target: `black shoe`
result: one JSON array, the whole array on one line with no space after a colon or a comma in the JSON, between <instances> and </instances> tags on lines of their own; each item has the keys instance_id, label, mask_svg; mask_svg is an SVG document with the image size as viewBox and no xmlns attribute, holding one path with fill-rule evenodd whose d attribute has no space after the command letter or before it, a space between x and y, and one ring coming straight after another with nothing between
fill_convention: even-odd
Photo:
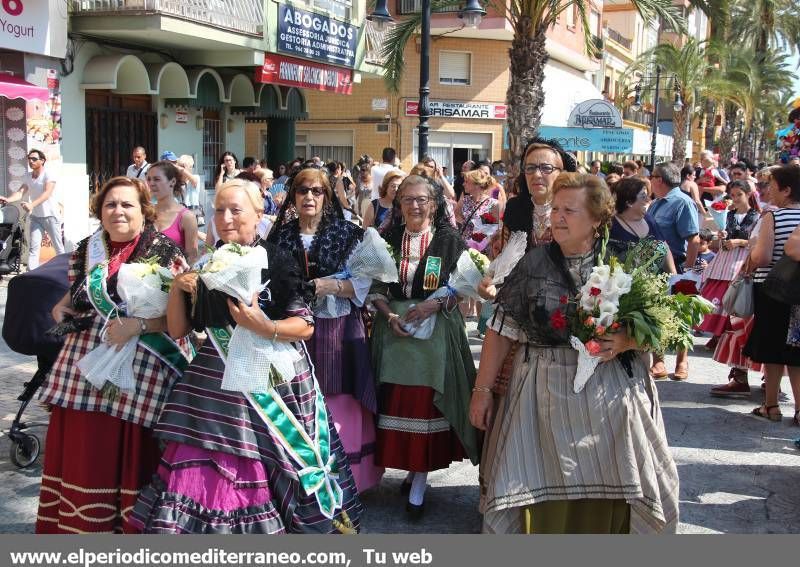
<instances>
[{"instance_id":1,"label":"black shoe","mask_svg":"<svg viewBox=\"0 0 800 567\"><path fill-rule=\"evenodd\" d=\"M410 492L412 484L412 482L406 479L407 480L403 480L400 486L400 491L401 495L408 495Z\"/></svg>"},{"instance_id":2,"label":"black shoe","mask_svg":"<svg viewBox=\"0 0 800 567\"><path fill-rule=\"evenodd\" d=\"M424 503L419 505L412 504L411 502L406 502L406 509L407 515L409 520L413 522L417 522L421 520L424 514Z\"/></svg>"}]
</instances>

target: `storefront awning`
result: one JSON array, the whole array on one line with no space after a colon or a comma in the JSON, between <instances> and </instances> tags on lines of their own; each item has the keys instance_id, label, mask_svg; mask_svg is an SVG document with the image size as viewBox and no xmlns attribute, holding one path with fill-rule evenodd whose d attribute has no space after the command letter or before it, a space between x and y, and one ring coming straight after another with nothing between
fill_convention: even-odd
<instances>
[{"instance_id":1,"label":"storefront awning","mask_svg":"<svg viewBox=\"0 0 800 567\"><path fill-rule=\"evenodd\" d=\"M545 75L542 86L545 93L545 102L542 112L542 123L548 125L566 127L570 113L576 104L587 100L604 98L602 93L577 70L571 69L560 63L552 61L545 66Z\"/></svg>"},{"instance_id":2,"label":"storefront awning","mask_svg":"<svg viewBox=\"0 0 800 567\"><path fill-rule=\"evenodd\" d=\"M38 99L43 101L49 99L49 92L47 88L34 85L22 79L6 73L0 73L0 95L10 99L21 98L27 100Z\"/></svg>"}]
</instances>

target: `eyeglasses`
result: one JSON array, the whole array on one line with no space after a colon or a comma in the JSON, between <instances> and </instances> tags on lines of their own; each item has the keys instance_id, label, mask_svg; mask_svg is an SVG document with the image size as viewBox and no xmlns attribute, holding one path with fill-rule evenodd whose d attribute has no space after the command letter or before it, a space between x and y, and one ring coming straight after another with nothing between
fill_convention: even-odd
<instances>
[{"instance_id":1,"label":"eyeglasses","mask_svg":"<svg viewBox=\"0 0 800 567\"><path fill-rule=\"evenodd\" d=\"M552 173L557 170L561 171L561 168L546 163L540 164L534 164L527 164L523 167L525 174L534 174L538 170L544 175L548 175Z\"/></svg>"},{"instance_id":2,"label":"eyeglasses","mask_svg":"<svg viewBox=\"0 0 800 567\"><path fill-rule=\"evenodd\" d=\"M316 198L325 194L325 189L322 187L307 187L303 186L296 189L296 194L303 196L307 195L308 193L312 193Z\"/></svg>"},{"instance_id":3,"label":"eyeglasses","mask_svg":"<svg viewBox=\"0 0 800 567\"><path fill-rule=\"evenodd\" d=\"M658 175L651 175L650 179L662 179L662 177Z\"/></svg>"},{"instance_id":4,"label":"eyeglasses","mask_svg":"<svg viewBox=\"0 0 800 567\"><path fill-rule=\"evenodd\" d=\"M41 158L33 156L29 156L27 159L28 161L33 162L41 161Z\"/></svg>"},{"instance_id":5,"label":"eyeglasses","mask_svg":"<svg viewBox=\"0 0 800 567\"><path fill-rule=\"evenodd\" d=\"M416 203L420 206L426 206L430 202L430 198L426 196L420 196L418 197L403 197L400 201L402 205L410 206Z\"/></svg>"}]
</instances>

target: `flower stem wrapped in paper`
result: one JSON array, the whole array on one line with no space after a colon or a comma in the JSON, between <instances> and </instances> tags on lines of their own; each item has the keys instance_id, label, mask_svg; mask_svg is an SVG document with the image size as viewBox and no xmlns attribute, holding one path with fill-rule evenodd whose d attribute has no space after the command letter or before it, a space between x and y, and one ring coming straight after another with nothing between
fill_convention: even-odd
<instances>
[{"instance_id":1,"label":"flower stem wrapped in paper","mask_svg":"<svg viewBox=\"0 0 800 567\"><path fill-rule=\"evenodd\" d=\"M251 393L265 393L277 383L291 380L295 374L294 365L302 356L291 344L266 338L238 325L231 334L221 389ZM212 292L218 291L250 306L254 295L263 291L269 282L262 283L262 270L268 269L268 255L266 249L260 246L245 246L230 242L216 250L199 274L201 282Z\"/></svg>"},{"instance_id":2,"label":"flower stem wrapped in paper","mask_svg":"<svg viewBox=\"0 0 800 567\"><path fill-rule=\"evenodd\" d=\"M725 200L720 200L712 203L708 206L708 210L719 230L725 230L727 223L727 217L729 206L729 202Z\"/></svg>"},{"instance_id":3,"label":"flower stem wrapped in paper","mask_svg":"<svg viewBox=\"0 0 800 567\"><path fill-rule=\"evenodd\" d=\"M573 388L576 393L581 391L601 361L599 339L608 333L628 332L640 349L662 352L668 349L692 347L692 328L714 307L702 297L669 294L668 275L655 273L654 267L657 257L652 251L652 243L645 240L628 250L624 265L615 257L611 257L607 265L601 264L594 267L587 281L581 288L576 298L577 306L576 315L572 323L571 344L579 353L577 370Z\"/></svg>"},{"instance_id":4,"label":"flower stem wrapped in paper","mask_svg":"<svg viewBox=\"0 0 800 567\"><path fill-rule=\"evenodd\" d=\"M170 269L159 265L157 258L147 258L140 261L121 265L118 272L117 291L123 303L119 306L125 316L146 319L158 318L165 315L169 292L174 276ZM133 337L120 348L104 343L92 350L78 362L78 368L86 380L99 389L106 387L117 388L123 391L132 391L135 386L133 364L139 337ZM106 326L115 324L115 318L109 317ZM107 381L112 386L106 386Z\"/></svg>"},{"instance_id":5,"label":"flower stem wrapped in paper","mask_svg":"<svg viewBox=\"0 0 800 567\"><path fill-rule=\"evenodd\" d=\"M354 278L367 278L386 283L398 282L398 274L397 267L390 248L375 229L371 227L366 229L362 240L354 247L345 263L344 271L326 277L343 280ZM314 311L315 316L322 318L337 318L350 314L350 299L327 295L319 299Z\"/></svg>"},{"instance_id":6,"label":"flower stem wrapped in paper","mask_svg":"<svg viewBox=\"0 0 800 567\"><path fill-rule=\"evenodd\" d=\"M497 285L501 284L526 253L528 241L528 234L522 231L511 232L511 236L500 253L491 263L486 271L487 275L492 276L492 285Z\"/></svg>"},{"instance_id":7,"label":"flower stem wrapped in paper","mask_svg":"<svg viewBox=\"0 0 800 567\"><path fill-rule=\"evenodd\" d=\"M447 283L432 293L427 299L432 299L461 296L466 297L479 298L477 289L491 262L486 256L475 250L470 249L465 251L459 256L455 269L451 272ZM420 339L427 339L431 337L436 323L436 313L416 324L403 323L403 328L415 338Z\"/></svg>"}]
</instances>

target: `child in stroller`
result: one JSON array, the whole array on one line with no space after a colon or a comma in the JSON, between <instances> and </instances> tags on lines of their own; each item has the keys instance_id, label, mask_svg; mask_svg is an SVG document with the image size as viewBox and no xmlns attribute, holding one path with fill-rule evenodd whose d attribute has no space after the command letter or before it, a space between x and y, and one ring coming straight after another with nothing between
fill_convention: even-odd
<instances>
[{"instance_id":1,"label":"child in stroller","mask_svg":"<svg viewBox=\"0 0 800 567\"><path fill-rule=\"evenodd\" d=\"M62 298L69 288L67 273L70 254L66 253L55 257L35 270L16 276L9 281L2 331L3 338L11 350L23 354L37 356L38 368L32 379L24 384L23 392L17 399L22 403L8 433L11 442L10 459L17 467L24 468L31 465L39 457L40 441L36 435L27 432L28 428L36 424L27 424L21 421L24 410L46 378L63 344L63 337L47 333L55 324L50 313L54 305Z\"/></svg>"},{"instance_id":2,"label":"child in stroller","mask_svg":"<svg viewBox=\"0 0 800 567\"><path fill-rule=\"evenodd\" d=\"M20 272L20 259L22 250L23 230L20 220L20 213L18 208L13 205L5 205L0 210L0 278L12 272Z\"/></svg>"}]
</instances>

